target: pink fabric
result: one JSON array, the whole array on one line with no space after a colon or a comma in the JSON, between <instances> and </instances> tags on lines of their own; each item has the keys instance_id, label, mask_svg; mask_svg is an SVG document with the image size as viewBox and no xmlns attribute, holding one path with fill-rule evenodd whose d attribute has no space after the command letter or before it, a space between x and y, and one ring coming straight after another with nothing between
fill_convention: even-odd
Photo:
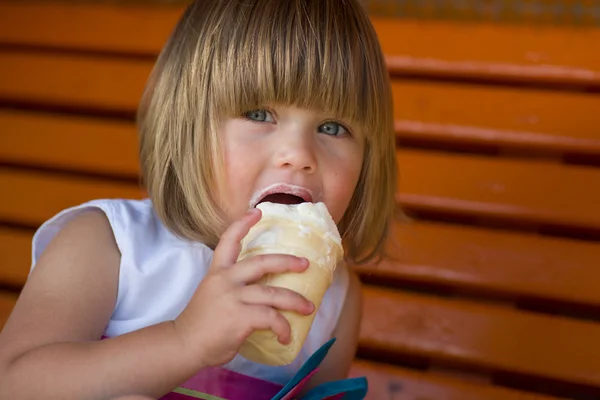
<instances>
[{"instance_id":1,"label":"pink fabric","mask_svg":"<svg viewBox=\"0 0 600 400\"><path fill-rule=\"evenodd\" d=\"M194 376L179 387L197 391L230 400L269 400L284 387L276 384L258 379L221 368L204 368ZM161 400L171 400L169 396L161 398Z\"/></svg>"},{"instance_id":2,"label":"pink fabric","mask_svg":"<svg viewBox=\"0 0 600 400\"><path fill-rule=\"evenodd\" d=\"M172 392L162 397L158 400L197 400L197 398L188 396L188 395Z\"/></svg>"},{"instance_id":3,"label":"pink fabric","mask_svg":"<svg viewBox=\"0 0 600 400\"><path fill-rule=\"evenodd\" d=\"M270 400L284 387L280 385L217 367L212 367L203 369L179 387L188 389L205 394L216 396L228 400ZM316 368L309 374L285 396L281 400L292 400L304 386L317 370ZM158 400L184 400L197 399L197 397L190 396L172 391ZM108 339L104 335L101 339Z\"/></svg>"}]
</instances>

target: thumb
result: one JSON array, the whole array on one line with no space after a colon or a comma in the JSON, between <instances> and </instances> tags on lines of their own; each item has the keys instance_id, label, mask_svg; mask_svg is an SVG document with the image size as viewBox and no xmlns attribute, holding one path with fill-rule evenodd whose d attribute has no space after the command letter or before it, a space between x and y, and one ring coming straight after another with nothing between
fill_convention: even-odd
<instances>
[{"instance_id":1,"label":"thumb","mask_svg":"<svg viewBox=\"0 0 600 400\"><path fill-rule=\"evenodd\" d=\"M241 249L241 240L246 236L249 231L261 218L261 212L259 209L253 208L246 213L243 217L231 224L223 234L222 234L219 242L215 249L211 268L220 268L230 266L236 262Z\"/></svg>"}]
</instances>

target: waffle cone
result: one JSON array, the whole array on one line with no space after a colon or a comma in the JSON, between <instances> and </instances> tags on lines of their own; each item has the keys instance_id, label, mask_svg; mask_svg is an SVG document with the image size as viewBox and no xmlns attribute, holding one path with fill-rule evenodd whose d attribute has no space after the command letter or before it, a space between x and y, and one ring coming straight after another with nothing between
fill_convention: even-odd
<instances>
[{"instance_id":1,"label":"waffle cone","mask_svg":"<svg viewBox=\"0 0 600 400\"><path fill-rule=\"evenodd\" d=\"M278 274L269 274L257 283L290 289L304 296L315 304L315 311L307 316L289 311L280 311L291 325L291 342L286 345L281 344L275 334L270 330L256 330L249 336L240 349L240 354L249 360L263 364L275 366L290 364L299 353L309 332L324 295L332 282L335 269L343 254L343 249L340 243L335 240L335 235L310 221L298 221L298 218L286 218L279 215L270 215L263 212L263 217L250 231L242 241L242 248L238 260L261 254L288 254L307 258L310 266L302 273L289 272Z\"/></svg>"}]
</instances>

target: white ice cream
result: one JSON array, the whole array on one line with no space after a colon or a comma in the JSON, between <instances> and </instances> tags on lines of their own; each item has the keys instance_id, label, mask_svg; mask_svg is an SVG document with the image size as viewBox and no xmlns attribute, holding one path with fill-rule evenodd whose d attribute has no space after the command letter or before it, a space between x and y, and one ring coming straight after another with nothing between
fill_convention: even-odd
<instances>
[{"instance_id":1,"label":"white ice cream","mask_svg":"<svg viewBox=\"0 0 600 400\"><path fill-rule=\"evenodd\" d=\"M305 202L291 205L266 202L257 205L256 208L260 209L262 213L262 218L268 219L272 217L276 218L280 218L293 221L298 223L301 232L307 233L311 226L315 227L320 230L322 234L327 236L331 235L330 239L341 245L341 239L339 232L335 223L328 211L327 207L322 202L314 203Z\"/></svg>"}]
</instances>

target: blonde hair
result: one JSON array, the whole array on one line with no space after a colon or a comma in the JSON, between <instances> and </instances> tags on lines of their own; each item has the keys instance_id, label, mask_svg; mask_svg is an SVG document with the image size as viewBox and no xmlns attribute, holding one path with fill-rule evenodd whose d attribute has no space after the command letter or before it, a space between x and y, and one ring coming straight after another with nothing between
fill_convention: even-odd
<instances>
[{"instance_id":1,"label":"blonde hair","mask_svg":"<svg viewBox=\"0 0 600 400\"><path fill-rule=\"evenodd\" d=\"M348 260L357 264L381 253L395 208L396 161L391 88L382 51L364 6L356 0L202 0L191 4L185 11L160 55L149 79L138 112L142 177L157 213L166 226L178 236L215 246L226 224L219 196L223 177L222 156L217 129L226 116L238 116L251 109L270 104L290 105L323 111L349 121L365 134L365 154L359 182L346 213L339 224Z\"/></svg>"}]
</instances>

